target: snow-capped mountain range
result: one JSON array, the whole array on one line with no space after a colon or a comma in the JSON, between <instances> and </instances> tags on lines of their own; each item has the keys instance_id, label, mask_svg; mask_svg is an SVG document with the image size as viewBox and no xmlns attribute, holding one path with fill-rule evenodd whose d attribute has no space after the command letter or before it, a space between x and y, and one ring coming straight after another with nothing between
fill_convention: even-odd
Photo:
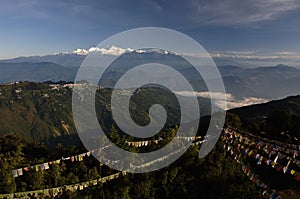
<instances>
[{"instance_id":1,"label":"snow-capped mountain range","mask_svg":"<svg viewBox=\"0 0 300 199\"><path fill-rule=\"evenodd\" d=\"M133 52L134 50L135 49L128 48L124 49L116 46L112 46L108 48L106 48L92 47L87 50L85 49L79 48L72 52L72 54L83 55L88 55L86 54L97 52L103 55L113 55L117 56L122 54L126 52Z\"/></svg>"},{"instance_id":2,"label":"snow-capped mountain range","mask_svg":"<svg viewBox=\"0 0 300 199\"><path fill-rule=\"evenodd\" d=\"M177 68L180 73L184 74L198 87L197 91L203 91L202 85L205 85L202 80L196 75L194 70L191 70L180 56L158 49L146 49L138 50L127 48L122 48L115 46L111 46L107 48L92 47L88 49L79 48L72 52L58 53L50 55L23 57L13 58L15 59L0 60L0 84L5 83L25 80L38 82L51 81L74 81L78 68L89 53L95 53L104 56L118 56L127 51L132 56L125 56L117 61L120 61L110 68L105 79L107 84L111 84L120 78L122 74L131 68L132 64L136 66L145 63L156 63L157 60ZM225 85L226 91L232 94L237 98L249 97L253 97L271 99L290 95L299 94L300 74L300 70L284 65L278 65L271 67L265 67L247 68L235 62L219 59L214 59L221 73ZM128 59L132 60L129 63Z\"/></svg>"},{"instance_id":3,"label":"snow-capped mountain range","mask_svg":"<svg viewBox=\"0 0 300 199\"><path fill-rule=\"evenodd\" d=\"M0 63L34 63L49 62L53 63L69 68L75 67L79 67L84 59L88 54L93 53L97 55L106 56L118 56L124 53L135 53L139 54L148 53L154 53L154 54L167 56L168 55L174 54L164 50L156 49L142 49L144 50L139 49L123 48L115 46L111 46L106 48L92 47L88 49L78 48L75 50L71 52L60 52L52 54L46 55L40 55L24 57L22 56L15 58L3 60L0 60Z\"/></svg>"},{"instance_id":4,"label":"snow-capped mountain range","mask_svg":"<svg viewBox=\"0 0 300 199\"><path fill-rule=\"evenodd\" d=\"M134 52L139 53L153 52L163 54L169 54L169 52L164 50L156 49L152 49L142 50L138 49L124 48L118 47L114 45L107 48L92 47L87 50L87 49L78 48L74 51L70 53L62 53L65 54L70 54L83 55L87 55L90 53L98 53L102 55L111 55L118 56L124 53ZM58 54L60 54L59 52Z\"/></svg>"}]
</instances>

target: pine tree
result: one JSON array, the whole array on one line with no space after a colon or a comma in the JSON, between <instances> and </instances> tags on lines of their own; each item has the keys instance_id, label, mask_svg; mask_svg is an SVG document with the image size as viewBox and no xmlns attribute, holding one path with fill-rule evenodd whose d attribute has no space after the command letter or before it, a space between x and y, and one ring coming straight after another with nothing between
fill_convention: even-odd
<instances>
[{"instance_id":1,"label":"pine tree","mask_svg":"<svg viewBox=\"0 0 300 199\"><path fill-rule=\"evenodd\" d=\"M34 172L29 172L29 177L28 182L30 191L31 190L37 190L42 189L44 188L45 180L44 175L44 171L37 171L39 172L32 171Z\"/></svg>"},{"instance_id":2,"label":"pine tree","mask_svg":"<svg viewBox=\"0 0 300 199\"><path fill-rule=\"evenodd\" d=\"M63 185L64 183L64 177L62 176L63 170L63 169L60 165L56 164L53 164L49 174L49 178L51 182L51 184L53 187L57 187Z\"/></svg>"},{"instance_id":3,"label":"pine tree","mask_svg":"<svg viewBox=\"0 0 300 199\"><path fill-rule=\"evenodd\" d=\"M12 171L11 164L10 164L4 159L0 158L0 192L5 193L12 193L16 191L16 185L14 177L12 175Z\"/></svg>"}]
</instances>

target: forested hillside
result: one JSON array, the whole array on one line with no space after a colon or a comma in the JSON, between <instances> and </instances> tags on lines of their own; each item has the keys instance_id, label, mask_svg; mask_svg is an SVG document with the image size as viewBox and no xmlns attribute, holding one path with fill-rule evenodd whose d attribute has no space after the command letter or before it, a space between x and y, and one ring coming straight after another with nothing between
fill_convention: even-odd
<instances>
[{"instance_id":1,"label":"forested hillside","mask_svg":"<svg viewBox=\"0 0 300 199\"><path fill-rule=\"evenodd\" d=\"M72 90L73 84L50 84L23 82L19 83L0 85L0 110L1 114L0 121L0 135L15 134L20 134L29 139L35 139L42 141L51 145L55 145L54 141L58 141L68 143L73 142L77 143L78 139L72 115L72 109L71 105L72 99ZM178 114L180 117L178 102L175 97L171 95L168 91L158 88L141 88L133 97L130 104L133 119L140 125L145 125L149 121L148 110L150 105L154 103L158 103L162 105L166 108L168 115L166 127L174 126L179 123ZM113 123L110 106L111 89L98 89L96 96L96 108L99 122L104 130L108 131ZM201 107L201 115L209 114L209 101L203 98L199 98L199 102Z\"/></svg>"},{"instance_id":2,"label":"forested hillside","mask_svg":"<svg viewBox=\"0 0 300 199\"><path fill-rule=\"evenodd\" d=\"M1 193L23 192L19 196L30 196L33 198L51 198L55 196L59 198L182 198L186 197L193 198L257 198L261 196L263 189L255 186L243 173L240 165L225 152L221 144L217 145L210 155L203 159L198 159L199 146L195 145L190 148L183 156L174 163L163 169L150 173L121 175L115 179L106 182L100 181L106 176L118 173L94 159L91 154L86 152L82 146L63 147L62 145L57 145L54 149L49 151L44 145L36 142L26 142L21 136L5 136L0 139L1 154L0 163L1 172L0 179L0 189ZM136 147L130 147L123 145L122 147L130 151L136 151ZM154 144L146 147L141 147L152 150L158 147ZM115 137L115 141L120 142L119 138ZM21 174L18 168L23 168ZM171 128L167 133L173 132ZM56 189L50 189L54 187L59 187ZM46 189L43 191L32 191ZM15 175L12 171L16 171Z\"/></svg>"},{"instance_id":3,"label":"forested hillside","mask_svg":"<svg viewBox=\"0 0 300 199\"><path fill-rule=\"evenodd\" d=\"M300 96L292 96L284 99L272 101L264 104L253 105L245 107L238 108L230 110L229 113L235 114L235 120L234 125L238 126L243 129L250 132L266 136L267 137L291 143L300 144L300 125L299 127L300 119Z\"/></svg>"},{"instance_id":4,"label":"forested hillside","mask_svg":"<svg viewBox=\"0 0 300 199\"><path fill-rule=\"evenodd\" d=\"M10 193L16 193L14 197L49 198L57 197L65 198L176 198L267 198L271 195L279 196L270 188L274 188L284 194L288 190L294 194L287 194L287 198L296 198L294 191L299 189L298 170L299 163L298 156L294 149L284 152L292 155L280 155L277 163L277 152L272 151L278 140L284 143L295 143L284 147L297 147L299 135L298 126L300 97L290 97L285 99L264 104L235 109L228 111L225 124L239 130L253 133L254 139L246 134L234 133L234 137L224 134L210 154L202 159L198 158L199 146L206 140L204 132L210 119L209 115L202 118L198 135L200 139L196 138L194 143L182 157L164 169L149 173L140 174L120 173L98 162L93 156L93 151L86 151L77 136L73 121L71 109L72 84L47 84L23 82L0 86L0 110L2 115L0 126L0 190L1 194ZM133 120L142 125L149 121L147 110L151 104L160 102L168 111L168 123L162 131L150 139L141 141L132 139L115 127L108 105L110 101L111 89L98 89L96 96L96 107L99 123L104 125L107 134L114 143L128 151L137 152L153 151L166 145L174 136L178 122L178 103L171 94L160 88L141 88L132 99L131 105ZM270 147L271 152L261 151L262 158L266 158L263 163L258 164L256 159L260 144ZM242 154L248 144L253 153ZM199 99L203 107L207 107L208 102ZM293 163L286 163L286 157L292 157ZM274 167L268 165L268 161L275 162ZM287 171L288 167L293 174L281 172ZM253 146L253 143L261 143Z\"/></svg>"}]
</instances>

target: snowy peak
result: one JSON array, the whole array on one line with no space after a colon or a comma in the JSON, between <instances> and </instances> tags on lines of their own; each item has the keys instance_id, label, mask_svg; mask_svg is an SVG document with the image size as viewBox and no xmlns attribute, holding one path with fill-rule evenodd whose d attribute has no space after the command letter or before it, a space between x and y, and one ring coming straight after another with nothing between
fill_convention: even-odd
<instances>
[{"instance_id":1,"label":"snowy peak","mask_svg":"<svg viewBox=\"0 0 300 199\"><path fill-rule=\"evenodd\" d=\"M137 50L129 48L123 48L115 46L110 46L112 47L106 48L92 47L88 49L89 50L79 48L72 52L71 54L84 55L86 55L90 53L98 53L102 55L111 55L118 56L124 53L130 52L143 53L154 53L165 54L165 55L169 54L169 52L164 50L157 49Z\"/></svg>"},{"instance_id":2,"label":"snowy peak","mask_svg":"<svg viewBox=\"0 0 300 199\"><path fill-rule=\"evenodd\" d=\"M66 67L79 67L85 58L85 56L89 54L89 53L93 53L97 55L110 56L118 56L124 53L154 53L167 56L168 55L173 54L166 51L158 49L142 49L144 50L139 49L123 48L115 46L111 46L107 48L92 47L88 49L78 48L72 52L61 52L48 55L40 55L25 57L19 57L11 59L1 60L0 59L0 63L22 63L26 62L30 63L49 62L55 63Z\"/></svg>"},{"instance_id":3,"label":"snowy peak","mask_svg":"<svg viewBox=\"0 0 300 199\"><path fill-rule=\"evenodd\" d=\"M86 55L90 52L87 50L78 48L78 50L77 48L74 52L73 50L73 54L82 55Z\"/></svg>"},{"instance_id":4,"label":"snowy peak","mask_svg":"<svg viewBox=\"0 0 300 199\"><path fill-rule=\"evenodd\" d=\"M89 50L89 52L98 52L105 55L113 55L117 56L122 54L126 52L131 52L135 50L128 48L124 49L119 47L113 46L109 47L111 48L105 49L106 48L91 47Z\"/></svg>"},{"instance_id":5,"label":"snowy peak","mask_svg":"<svg viewBox=\"0 0 300 199\"><path fill-rule=\"evenodd\" d=\"M126 52L132 52L135 50L128 48L124 49L116 46L112 46L108 48L106 48L92 47L87 50L85 49L81 49L79 48L74 51L73 50L73 54L82 55L86 55L90 53L100 53L102 55L113 55L117 56L122 54Z\"/></svg>"}]
</instances>

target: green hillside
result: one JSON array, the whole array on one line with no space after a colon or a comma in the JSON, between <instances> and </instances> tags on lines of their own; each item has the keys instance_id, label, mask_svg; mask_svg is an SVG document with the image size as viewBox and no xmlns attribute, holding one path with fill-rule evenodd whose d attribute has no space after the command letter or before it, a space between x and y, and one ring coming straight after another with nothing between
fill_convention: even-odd
<instances>
[{"instance_id":1,"label":"green hillside","mask_svg":"<svg viewBox=\"0 0 300 199\"><path fill-rule=\"evenodd\" d=\"M24 82L22 83L0 86L0 111L1 115L0 120L0 134L21 134L28 138L41 140L46 138L62 136L63 135L76 133L72 120L71 107L71 90L67 88L64 88L60 90L52 89L49 85L37 83Z\"/></svg>"},{"instance_id":2,"label":"green hillside","mask_svg":"<svg viewBox=\"0 0 300 199\"><path fill-rule=\"evenodd\" d=\"M56 198L136 198L212 198L257 198L261 196L262 189L258 187L252 182L248 178L242 171L241 166L232 158L225 153L221 143L217 144L213 151L203 159L198 158L199 146L195 145L191 147L182 157L167 167L154 172L138 174L127 173L127 175L105 182L96 180L119 172L99 163L93 156L85 155L82 160L76 159L62 159L62 157L79 157L75 154L81 154L86 152L82 146L63 147L59 145L50 151L43 145L37 142L28 142L19 136L5 136L0 139L0 146L1 150L0 157L0 197L5 193L23 192L21 198L32 196L29 198L54 198L54 192L49 191L49 188L60 187L59 194L56 193ZM29 170L23 170L23 174L13 178L12 170L16 169L27 166ZM39 166L44 163L49 164L49 168L37 169L36 171L36 166L32 168L28 165L37 165ZM65 188L73 185L78 184L84 188L77 187L71 191ZM129 147L124 145L120 146L130 151L135 151L136 147ZM156 148L156 143L146 147L147 150L152 150ZM86 182L92 180L99 182L94 185L88 184L88 187ZM33 195L35 190L39 195ZM172 128L166 133L173 132ZM60 163L54 163L57 159Z\"/></svg>"},{"instance_id":3,"label":"green hillside","mask_svg":"<svg viewBox=\"0 0 300 199\"><path fill-rule=\"evenodd\" d=\"M0 111L1 115L0 128L0 165L1 169L0 182L0 193L7 193L49 189L55 187L64 187L75 183L84 184L88 181L115 174L116 171L100 164L91 156L85 156L83 160L75 159L78 155L86 152L76 135L71 108L72 84L48 84L25 82L0 86ZM203 159L198 159L199 146L194 145L179 159L167 167L158 171L144 174L128 174L108 182L72 191L63 190L60 196L64 198L105 198L179 198L187 197L192 198L261 198L263 189L251 182L243 172L240 164L229 151L225 152L223 146L225 142L220 140L210 154ZM283 141L297 143L296 139L299 135L298 125L300 114L300 96L296 96L277 101L230 110L227 115L226 124L240 129L259 134L264 132L264 136ZM149 123L148 110L151 105L158 103L163 105L169 113L165 130L158 134L155 139L161 138L166 140L156 145L148 145L147 149L151 151L156 149L171 140L174 132L174 128L166 128L178 124L178 102L170 92L160 88L140 88L131 99L130 105L133 120L140 125ZM114 124L109 106L112 89L98 89L96 96L96 108L99 122L104 128L112 141L122 148L135 152L143 152L145 148L135 148L126 144L128 136L123 134L120 130L111 128ZM250 160L246 165L271 187L281 190L289 190L293 186L297 187L296 181L265 166L256 165L256 160ZM46 163L50 165L50 169L36 171L34 166ZM203 118L200 129L201 133L206 128L210 118L208 116ZM13 178L11 171L23 167L23 175ZM203 114L208 114L208 109L202 109L209 106L208 101L200 100ZM40 195L39 198L50 198L45 195ZM60 160L60 163L54 164L54 160ZM66 160L62 157L72 157ZM67 144L73 146L63 146ZM24 170L26 167L29 171Z\"/></svg>"},{"instance_id":4,"label":"green hillside","mask_svg":"<svg viewBox=\"0 0 300 199\"><path fill-rule=\"evenodd\" d=\"M238 108L230 110L229 113L235 114L235 120L240 120L241 122L240 126L242 126L244 130L259 134L263 134L267 137L280 140L286 142L300 144L299 140L300 136L300 96L292 96L284 99L272 101L264 104L253 105L245 107ZM235 122L236 126L240 122Z\"/></svg>"},{"instance_id":5,"label":"green hillside","mask_svg":"<svg viewBox=\"0 0 300 199\"><path fill-rule=\"evenodd\" d=\"M38 83L24 82L0 86L0 135L15 134L19 134L31 140L34 139L47 142L54 139L64 139L65 142L70 142L77 138L76 131L72 115L72 85L55 85ZM180 112L177 99L170 92L160 88L141 88L132 98L130 104L132 117L135 122L141 125L145 125L151 121L148 115L149 107L154 104L160 104L164 106L167 111L168 116L167 120L166 127L174 126L179 123ZM96 96L96 108L99 122L104 130L109 130L114 123L111 116L110 103L111 89L98 89ZM204 115L209 113L209 104L208 100L200 99L201 107L201 113Z\"/></svg>"}]
</instances>

